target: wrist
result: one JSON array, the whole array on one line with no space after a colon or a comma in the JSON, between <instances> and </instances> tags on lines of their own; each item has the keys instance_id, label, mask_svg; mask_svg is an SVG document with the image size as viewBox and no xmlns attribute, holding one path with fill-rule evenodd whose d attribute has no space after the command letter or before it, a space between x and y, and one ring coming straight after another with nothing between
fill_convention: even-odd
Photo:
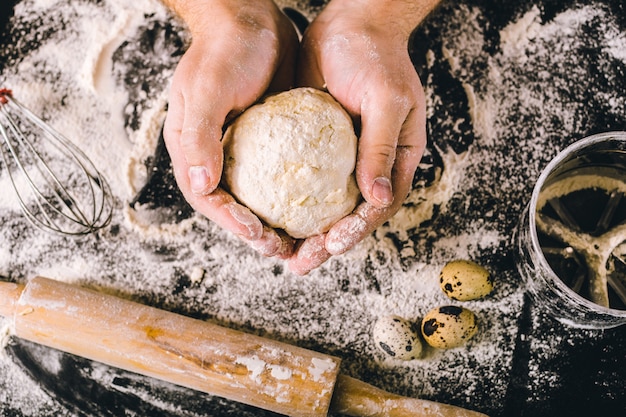
<instances>
[{"instance_id":1,"label":"wrist","mask_svg":"<svg viewBox=\"0 0 626 417\"><path fill-rule=\"evenodd\" d=\"M362 23L372 26L393 31L407 41L411 33L426 17L436 6L442 0L332 0L328 5L326 9L330 18L340 15L347 16L357 19L361 19Z\"/></svg>"},{"instance_id":2,"label":"wrist","mask_svg":"<svg viewBox=\"0 0 626 417\"><path fill-rule=\"evenodd\" d=\"M273 28L277 19L277 8L272 0L162 0L162 2L183 20L193 36L201 35L207 31L226 25L238 24L245 25L255 28Z\"/></svg>"}]
</instances>

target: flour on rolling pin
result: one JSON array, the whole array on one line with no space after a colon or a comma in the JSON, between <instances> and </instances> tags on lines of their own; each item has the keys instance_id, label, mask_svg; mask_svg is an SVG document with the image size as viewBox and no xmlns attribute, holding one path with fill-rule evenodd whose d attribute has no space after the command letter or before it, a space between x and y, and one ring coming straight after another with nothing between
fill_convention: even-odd
<instances>
[{"instance_id":1,"label":"flour on rolling pin","mask_svg":"<svg viewBox=\"0 0 626 417\"><path fill-rule=\"evenodd\" d=\"M14 284L0 283L0 294L4 302L0 305L0 314L13 318L15 335L21 338L109 365L236 401L288 415L299 416L325 416L328 412L339 367L339 359L334 357L241 332L45 278L38 277L29 281L25 288Z\"/></svg>"},{"instance_id":2,"label":"flour on rolling pin","mask_svg":"<svg viewBox=\"0 0 626 417\"><path fill-rule=\"evenodd\" d=\"M457 407L418 399L406 398L383 391L361 381L339 374L339 360L331 356L248 334L45 278L35 277L25 286L0 281L0 315L14 319L15 336L37 343L130 371L290 416L305 417L325 417L330 410L353 416L373 416L400 417L418 415L425 417L484 417L483 414Z\"/></svg>"}]
</instances>

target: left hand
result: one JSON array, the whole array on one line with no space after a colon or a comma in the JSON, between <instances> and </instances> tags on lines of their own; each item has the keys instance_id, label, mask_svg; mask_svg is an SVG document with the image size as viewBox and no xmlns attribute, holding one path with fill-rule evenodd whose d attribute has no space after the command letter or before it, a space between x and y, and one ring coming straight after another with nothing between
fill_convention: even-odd
<instances>
[{"instance_id":1,"label":"left hand","mask_svg":"<svg viewBox=\"0 0 626 417\"><path fill-rule=\"evenodd\" d=\"M293 240L283 233L265 226L250 210L236 201L232 195L220 186L223 164L222 132L226 123L255 102L266 92L281 91L293 86L298 40L293 25L271 0L167 0L166 4L176 11L187 24L192 35L192 42L176 68L170 90L169 107L164 127L164 137L178 186L189 203L195 210L237 236L264 255L286 258L292 255Z\"/></svg>"}]
</instances>

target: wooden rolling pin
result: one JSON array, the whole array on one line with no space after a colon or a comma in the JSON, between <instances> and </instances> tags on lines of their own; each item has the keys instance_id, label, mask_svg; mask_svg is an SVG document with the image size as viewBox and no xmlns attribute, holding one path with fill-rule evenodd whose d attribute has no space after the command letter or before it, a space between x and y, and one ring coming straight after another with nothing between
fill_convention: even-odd
<instances>
[{"instance_id":1,"label":"wooden rolling pin","mask_svg":"<svg viewBox=\"0 0 626 417\"><path fill-rule=\"evenodd\" d=\"M340 359L334 357L190 318L46 278L36 277L24 285L0 282L0 315L13 318L14 336L109 365L293 417L324 416L330 411L355 416L372 416L477 417L483 414L440 403L397 396L378 389L361 381L339 374Z\"/></svg>"}]
</instances>

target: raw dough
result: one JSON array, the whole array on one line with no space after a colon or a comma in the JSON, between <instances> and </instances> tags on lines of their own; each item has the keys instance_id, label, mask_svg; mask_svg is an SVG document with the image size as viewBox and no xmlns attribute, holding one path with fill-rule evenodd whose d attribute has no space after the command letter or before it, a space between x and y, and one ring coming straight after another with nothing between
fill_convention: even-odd
<instances>
[{"instance_id":1,"label":"raw dough","mask_svg":"<svg viewBox=\"0 0 626 417\"><path fill-rule=\"evenodd\" d=\"M342 107L327 93L310 88L299 88L268 97L265 101L250 108L237 118L224 134L224 149L225 155L224 182L231 193L271 227L283 229L294 238L305 238L325 232L335 223L353 210L360 197L354 174L356 159L357 140L350 117Z\"/></svg>"}]
</instances>

